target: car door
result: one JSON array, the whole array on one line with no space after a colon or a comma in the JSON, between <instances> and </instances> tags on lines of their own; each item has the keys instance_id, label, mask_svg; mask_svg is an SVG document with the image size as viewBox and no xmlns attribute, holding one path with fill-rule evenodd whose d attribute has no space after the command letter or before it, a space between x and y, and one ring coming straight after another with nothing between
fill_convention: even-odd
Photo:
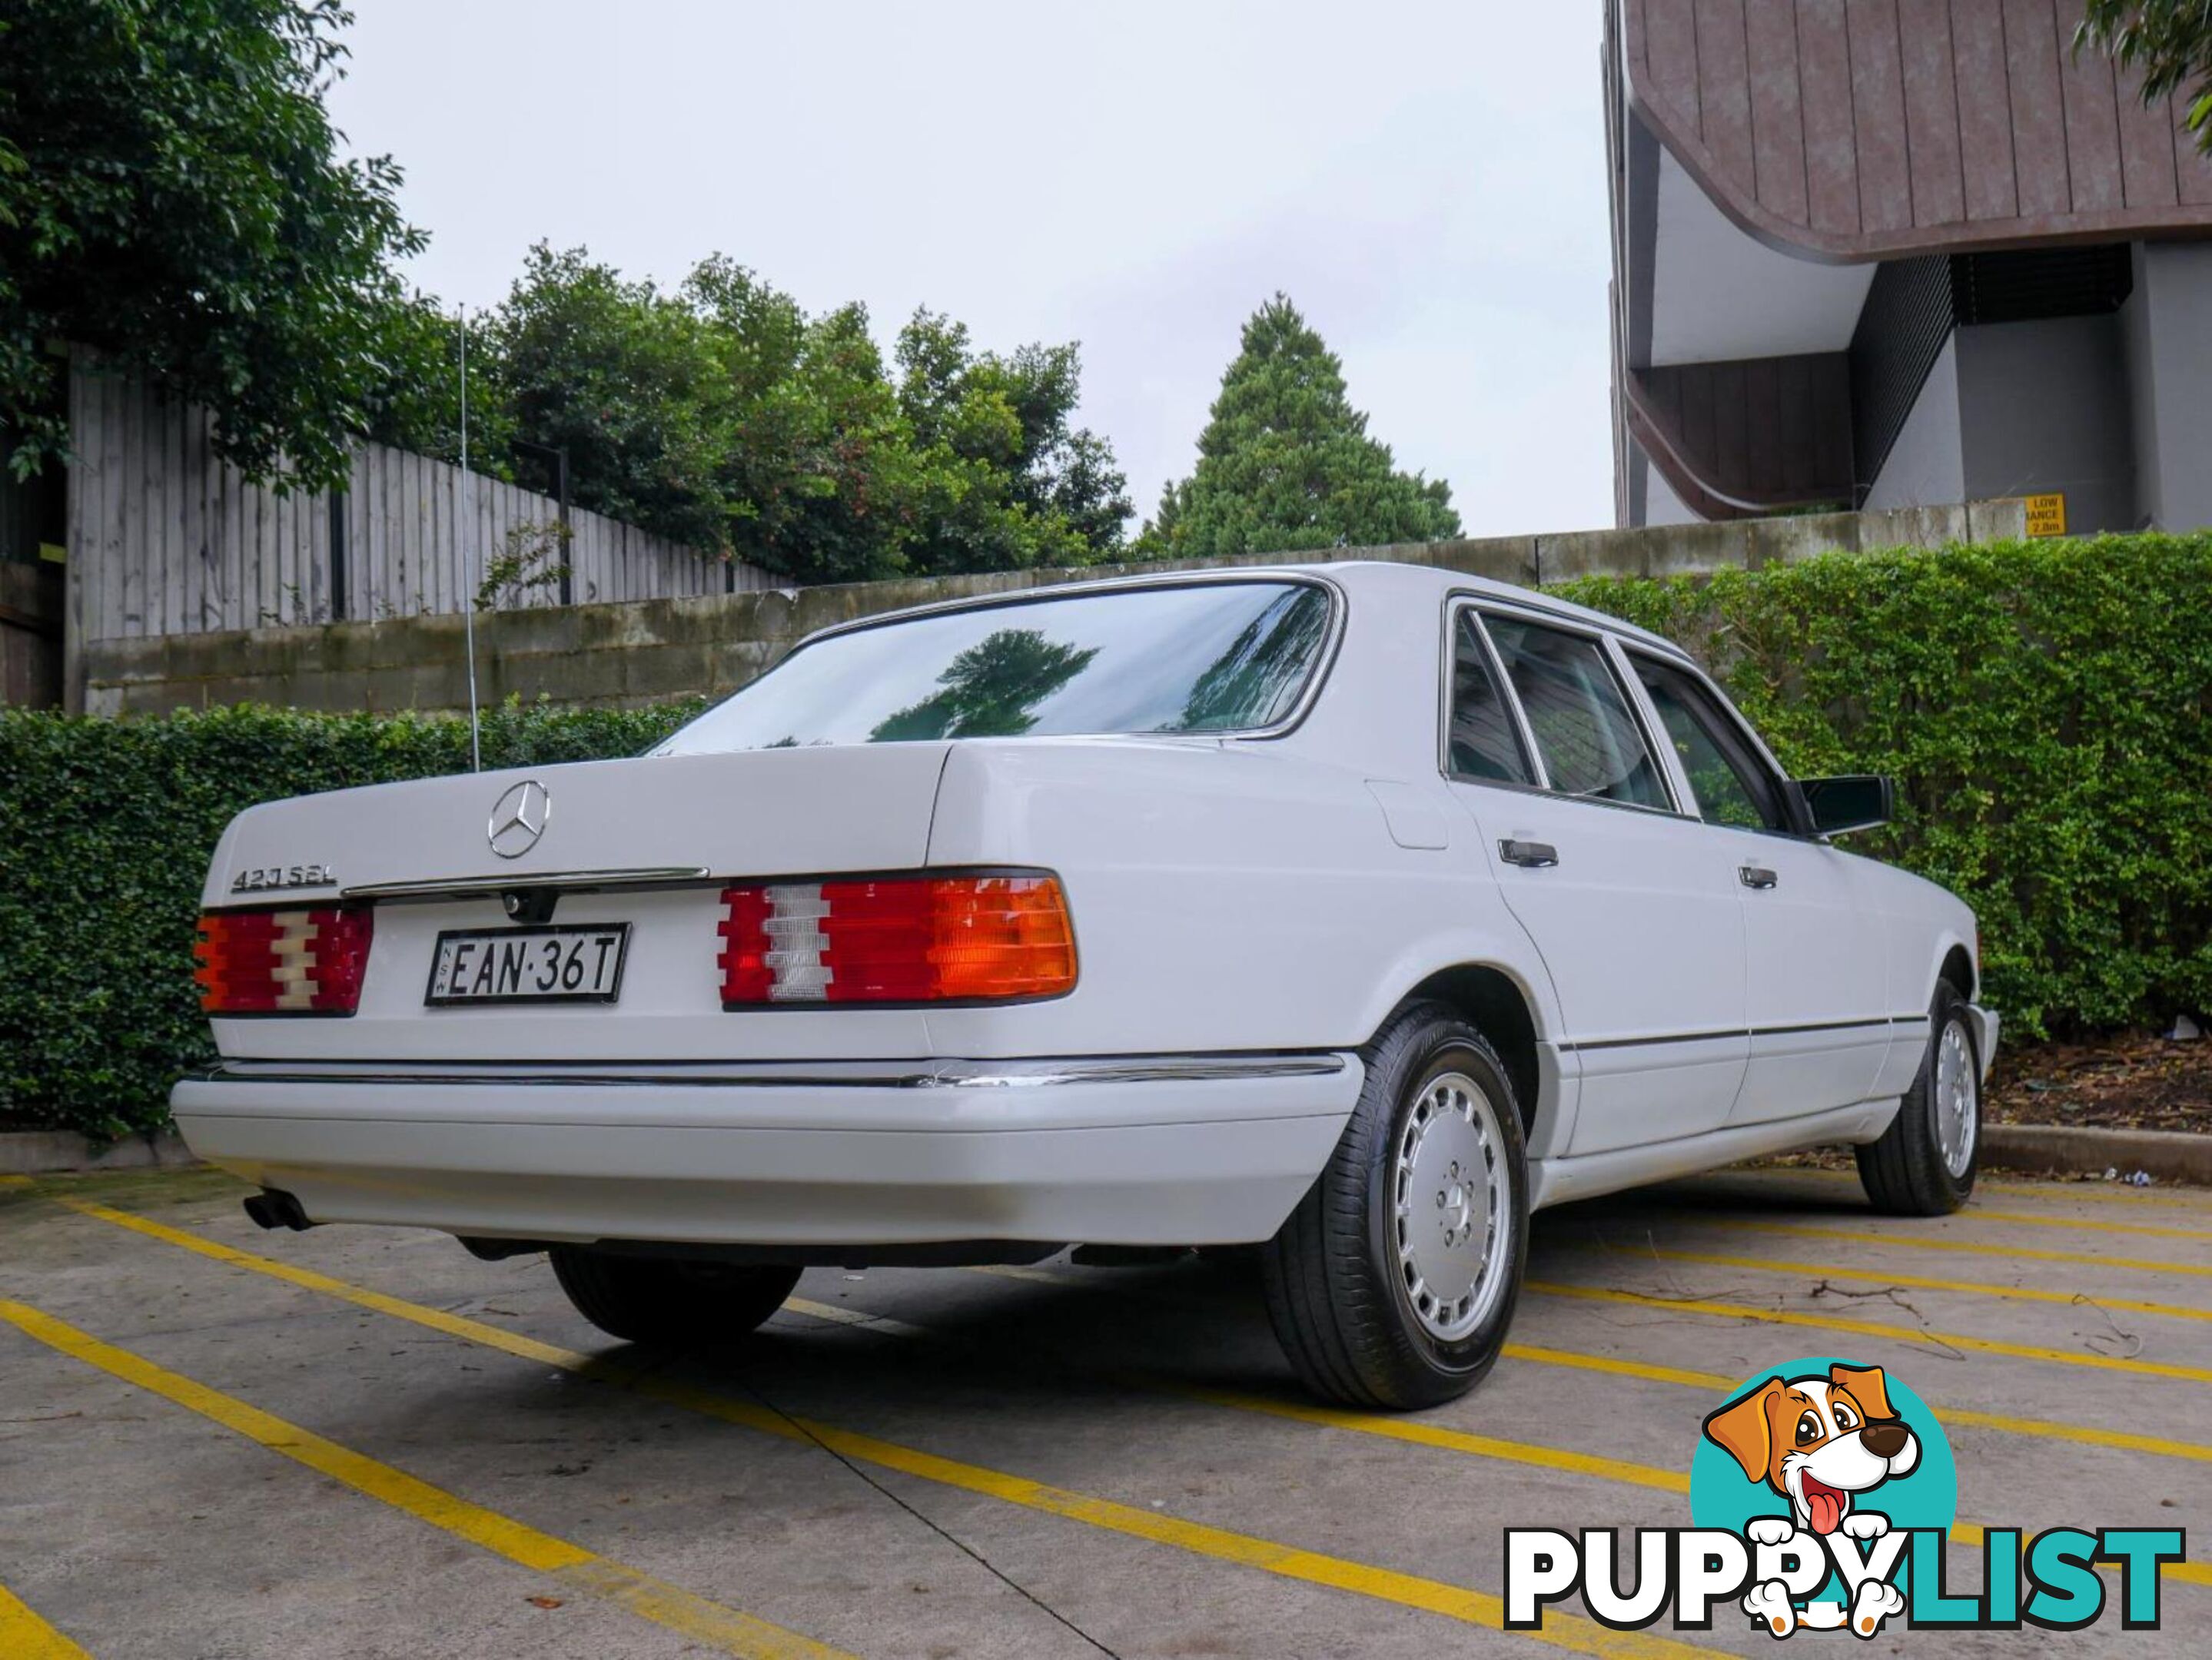
<instances>
[{"instance_id":1,"label":"car door","mask_svg":"<svg viewBox=\"0 0 2212 1660\"><path fill-rule=\"evenodd\" d=\"M1858 862L1823 841L1798 833L1784 779L1747 727L1711 684L1686 663L1629 646L1626 654L1708 833L1726 847L1744 915L1749 1055L1744 1084L1729 1122L1749 1124L1815 1113L1866 1099L1887 1049L1889 1037L1880 915L1859 879Z\"/></svg>"},{"instance_id":2,"label":"car door","mask_svg":"<svg viewBox=\"0 0 2212 1660\"><path fill-rule=\"evenodd\" d=\"M1733 870L1715 852L1701 823L1677 811L1666 770L1638 714L1608 643L1598 631L1501 607L1462 605L1452 614L1452 687L1444 758L1455 794L1477 822L1507 903L1533 939L1554 982L1566 1028L1561 1050L1580 1075L1579 1109L1565 1151L1572 1157L1678 1138L1722 1126L1739 1091L1746 1064L1743 913Z\"/></svg>"}]
</instances>

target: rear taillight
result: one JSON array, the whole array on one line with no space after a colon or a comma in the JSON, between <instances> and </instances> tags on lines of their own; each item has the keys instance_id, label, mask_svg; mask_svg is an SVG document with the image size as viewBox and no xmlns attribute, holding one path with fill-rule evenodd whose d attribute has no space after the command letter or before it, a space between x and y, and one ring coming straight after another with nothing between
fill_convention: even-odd
<instances>
[{"instance_id":1,"label":"rear taillight","mask_svg":"<svg viewBox=\"0 0 2212 1660\"><path fill-rule=\"evenodd\" d=\"M1074 944L1064 897L1056 878L1042 874L939 876L732 886L722 891L722 997L726 1008L787 1003L897 1003L1010 1000L1058 995L1073 988L1077 976Z\"/></svg>"},{"instance_id":2,"label":"rear taillight","mask_svg":"<svg viewBox=\"0 0 2212 1660\"><path fill-rule=\"evenodd\" d=\"M371 940L374 913L365 908L325 909L210 913L202 916L194 953L203 1010L212 1014L292 1013L352 1014L357 1007Z\"/></svg>"}]
</instances>

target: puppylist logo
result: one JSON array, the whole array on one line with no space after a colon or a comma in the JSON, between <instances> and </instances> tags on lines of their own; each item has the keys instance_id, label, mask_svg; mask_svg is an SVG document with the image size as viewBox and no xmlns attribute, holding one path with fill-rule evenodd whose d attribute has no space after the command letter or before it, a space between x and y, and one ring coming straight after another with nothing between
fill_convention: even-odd
<instances>
[{"instance_id":1,"label":"puppylist logo","mask_svg":"<svg viewBox=\"0 0 2212 1660\"><path fill-rule=\"evenodd\" d=\"M2021 1529L1990 1526L1983 1533L1980 1590L1955 1589L1946 1582L1946 1548L1957 1511L1957 1470L1942 1427L1914 1390L1881 1369L1834 1357L1811 1357L1755 1375L1705 1417L1691 1469L1691 1527L1632 1529L1625 1566L1616 1529L1516 1528L1505 1530L1505 1627L1538 1629L1547 1607L1578 1594L1592 1619L1616 1629L1643 1629L1668 1619L1677 1629L1711 1630L1717 1608L1782 1640L1799 1632L1844 1632L1870 1640L1893 1620L1915 1630L2076 1630L2099 1621L2114 1599L2124 1629L2159 1627L2160 1565L2185 1560L2181 1529L2053 1527L2027 1537ZM2098 1564L2117 1567L2117 1584L2108 1584Z\"/></svg>"}]
</instances>

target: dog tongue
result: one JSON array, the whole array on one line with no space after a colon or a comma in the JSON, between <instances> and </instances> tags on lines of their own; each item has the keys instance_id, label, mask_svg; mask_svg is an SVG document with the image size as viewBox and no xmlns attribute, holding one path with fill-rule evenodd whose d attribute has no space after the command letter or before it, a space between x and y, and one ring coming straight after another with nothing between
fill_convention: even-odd
<instances>
[{"instance_id":1,"label":"dog tongue","mask_svg":"<svg viewBox=\"0 0 2212 1660\"><path fill-rule=\"evenodd\" d=\"M1824 1535L1834 1531L1841 1518L1843 1506L1841 1495L1837 1490L1808 1478L1803 1483L1803 1494L1813 1528L1816 1533Z\"/></svg>"}]
</instances>

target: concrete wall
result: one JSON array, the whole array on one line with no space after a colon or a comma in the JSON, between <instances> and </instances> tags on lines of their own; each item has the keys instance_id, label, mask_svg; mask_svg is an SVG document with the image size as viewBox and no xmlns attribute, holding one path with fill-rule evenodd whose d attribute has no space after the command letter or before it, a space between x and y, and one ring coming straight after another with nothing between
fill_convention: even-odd
<instances>
[{"instance_id":1,"label":"concrete wall","mask_svg":"<svg viewBox=\"0 0 2212 1660\"><path fill-rule=\"evenodd\" d=\"M1011 591L1113 571L997 574L481 614L477 632L480 694L485 702L545 696L565 703L634 706L691 695L722 695L750 681L807 633L836 623L929 601ZM94 642L84 648L88 713L146 714L250 701L321 710L451 711L466 707L462 617L430 615L374 622ZM1469 540L1332 553L1326 557L1382 557L1434 565L1524 585L1593 574L1668 575L1759 566L1829 551L2000 539L2024 533L2024 509L2017 501L1884 514L1845 514L1651 529Z\"/></svg>"},{"instance_id":2,"label":"concrete wall","mask_svg":"<svg viewBox=\"0 0 2212 1660\"><path fill-rule=\"evenodd\" d=\"M1970 499L2063 491L2069 532L2126 531L2136 526L2135 454L2122 322L2116 314L1962 326L1954 336L1966 495Z\"/></svg>"},{"instance_id":3,"label":"concrete wall","mask_svg":"<svg viewBox=\"0 0 2212 1660\"><path fill-rule=\"evenodd\" d=\"M1871 511L1967 500L1960 422L1960 386L1955 334L1944 344L1863 503Z\"/></svg>"},{"instance_id":4,"label":"concrete wall","mask_svg":"<svg viewBox=\"0 0 2212 1660\"><path fill-rule=\"evenodd\" d=\"M2138 244L2134 250L2134 290L2121 313L2136 463L2135 486L2136 521L2174 532L2212 526L2212 243Z\"/></svg>"},{"instance_id":5,"label":"concrete wall","mask_svg":"<svg viewBox=\"0 0 2212 1660\"><path fill-rule=\"evenodd\" d=\"M2124 319L2109 314L1960 326L1945 343L1865 502L1870 511L2058 491L2066 496L2069 532L2127 531L2139 523L2130 359Z\"/></svg>"}]
</instances>

